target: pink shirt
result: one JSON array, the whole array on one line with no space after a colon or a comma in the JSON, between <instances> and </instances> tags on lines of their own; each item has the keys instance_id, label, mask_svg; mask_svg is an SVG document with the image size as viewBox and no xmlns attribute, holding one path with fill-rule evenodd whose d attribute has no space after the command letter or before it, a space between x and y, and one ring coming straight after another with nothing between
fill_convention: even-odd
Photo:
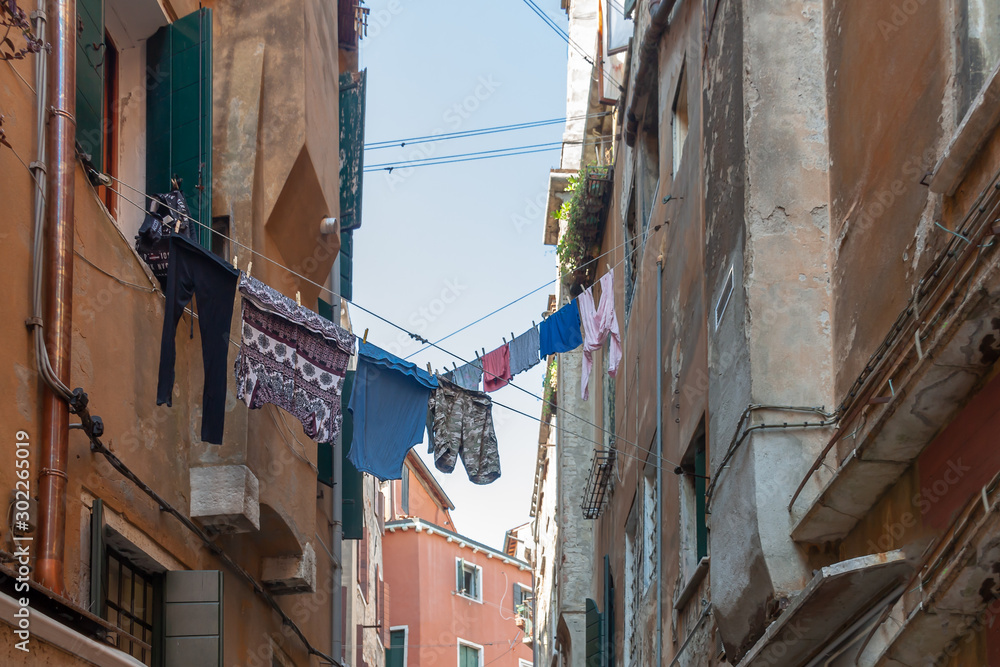
<instances>
[{"instance_id":1,"label":"pink shirt","mask_svg":"<svg viewBox=\"0 0 1000 667\"><path fill-rule=\"evenodd\" d=\"M609 376L614 377L622 356L622 351L618 324L614 306L614 283L613 269L600 278L601 292L599 305L595 308L594 300L592 292L593 286L584 291L578 298L578 302L584 335L581 385L583 401L589 399L589 379L592 369L592 352L599 349L610 335L608 366Z\"/></svg>"},{"instance_id":2,"label":"pink shirt","mask_svg":"<svg viewBox=\"0 0 1000 667\"><path fill-rule=\"evenodd\" d=\"M482 360L484 375L484 390L487 392L493 392L507 385L511 378L509 348L506 343L499 348L482 356Z\"/></svg>"}]
</instances>

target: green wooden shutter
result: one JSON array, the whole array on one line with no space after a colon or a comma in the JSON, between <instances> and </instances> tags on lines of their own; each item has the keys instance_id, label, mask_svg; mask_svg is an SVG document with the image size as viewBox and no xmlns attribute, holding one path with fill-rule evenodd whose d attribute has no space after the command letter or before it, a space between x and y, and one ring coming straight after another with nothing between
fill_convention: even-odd
<instances>
[{"instance_id":1,"label":"green wooden shutter","mask_svg":"<svg viewBox=\"0 0 1000 667\"><path fill-rule=\"evenodd\" d=\"M340 293L342 297L350 301L353 297L353 232L345 232L341 231L341 247L339 256L340 260Z\"/></svg>"},{"instance_id":2,"label":"green wooden shutter","mask_svg":"<svg viewBox=\"0 0 1000 667\"><path fill-rule=\"evenodd\" d=\"M614 634L615 628L614 601L615 593L609 555L604 555L604 600L603 629L605 665L611 667L615 666L615 638Z\"/></svg>"},{"instance_id":3,"label":"green wooden shutter","mask_svg":"<svg viewBox=\"0 0 1000 667\"><path fill-rule=\"evenodd\" d=\"M104 110L104 67L105 45L104 0L77 0L77 28L82 30L77 33L76 69L76 139L91 157L92 162L99 170L103 162Z\"/></svg>"},{"instance_id":4,"label":"green wooden shutter","mask_svg":"<svg viewBox=\"0 0 1000 667\"><path fill-rule=\"evenodd\" d=\"M343 539L350 540L362 539L364 522L363 475L347 457L353 437L354 428L352 415L347 408L353 388L356 371L347 371L345 378L342 396L342 411L343 419L341 440L343 444L341 448L342 484L342 503Z\"/></svg>"},{"instance_id":5,"label":"green wooden shutter","mask_svg":"<svg viewBox=\"0 0 1000 667\"><path fill-rule=\"evenodd\" d=\"M463 559L458 559L456 562L456 592L462 594L464 587L464 566L465 564Z\"/></svg>"},{"instance_id":6,"label":"green wooden shutter","mask_svg":"<svg viewBox=\"0 0 1000 667\"><path fill-rule=\"evenodd\" d=\"M708 541L706 495L706 455L703 439L695 454L695 476L694 481L696 500L697 557L699 561L708 555Z\"/></svg>"},{"instance_id":7,"label":"green wooden shutter","mask_svg":"<svg viewBox=\"0 0 1000 667\"><path fill-rule=\"evenodd\" d=\"M480 667L480 657L479 650L474 647L464 645L460 645L460 659L459 663L460 667Z\"/></svg>"},{"instance_id":8,"label":"green wooden shutter","mask_svg":"<svg viewBox=\"0 0 1000 667\"><path fill-rule=\"evenodd\" d=\"M586 603L586 667L603 667L603 621L602 616L598 610L597 604L594 600L587 598Z\"/></svg>"},{"instance_id":9,"label":"green wooden shutter","mask_svg":"<svg viewBox=\"0 0 1000 667\"><path fill-rule=\"evenodd\" d=\"M197 221L198 237L204 247L211 248L212 119L212 14L210 9L200 9L157 31L147 42L147 166L146 190L150 195L171 190L171 177L178 177L192 216Z\"/></svg>"},{"instance_id":10,"label":"green wooden shutter","mask_svg":"<svg viewBox=\"0 0 1000 667\"><path fill-rule=\"evenodd\" d=\"M203 667L223 667L222 627L223 574L219 571L167 571L164 578L164 667L189 667L194 664Z\"/></svg>"},{"instance_id":11,"label":"green wooden shutter","mask_svg":"<svg viewBox=\"0 0 1000 667\"><path fill-rule=\"evenodd\" d=\"M89 611L96 616L104 617L105 596L104 591L104 577L106 561L106 556L104 536L103 503L102 499L95 499L92 506L90 540L90 606Z\"/></svg>"},{"instance_id":12,"label":"green wooden shutter","mask_svg":"<svg viewBox=\"0 0 1000 667\"><path fill-rule=\"evenodd\" d=\"M405 667L405 630L392 630L390 634L390 645L386 653L386 667Z\"/></svg>"},{"instance_id":13,"label":"green wooden shutter","mask_svg":"<svg viewBox=\"0 0 1000 667\"><path fill-rule=\"evenodd\" d=\"M625 17L629 17L634 10L638 0L625 0L624 5L624 10L623 12Z\"/></svg>"},{"instance_id":14,"label":"green wooden shutter","mask_svg":"<svg viewBox=\"0 0 1000 667\"><path fill-rule=\"evenodd\" d=\"M341 73L339 80L339 139L341 160L340 173L340 227L342 231L353 231L361 226L362 191L363 177L366 100L366 71Z\"/></svg>"},{"instance_id":15,"label":"green wooden shutter","mask_svg":"<svg viewBox=\"0 0 1000 667\"><path fill-rule=\"evenodd\" d=\"M317 477L319 482L331 488L334 486L334 462L333 464L334 443L330 442L318 443L317 458L317 466L318 470ZM322 299L318 299L318 304L317 313L322 317L333 322L333 309L332 304L327 302Z\"/></svg>"}]
</instances>

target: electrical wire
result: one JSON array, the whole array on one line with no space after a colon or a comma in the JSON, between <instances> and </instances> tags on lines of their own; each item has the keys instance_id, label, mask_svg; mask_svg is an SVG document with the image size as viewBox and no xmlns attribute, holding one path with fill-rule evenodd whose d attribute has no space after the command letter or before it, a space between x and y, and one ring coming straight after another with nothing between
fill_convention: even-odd
<instances>
[{"instance_id":1,"label":"electrical wire","mask_svg":"<svg viewBox=\"0 0 1000 667\"><path fill-rule=\"evenodd\" d=\"M579 415L574 414L536 394L510 381L508 385L548 405L555 410L557 415L561 412L614 438L635 448L636 450L674 467L678 464L665 458L654 452L626 439L618 437L606 429ZM180 215L186 215L194 222L215 234L246 250L277 267L335 297L342 298L329 288L306 277L288 267L221 232L171 207L164 205L168 209L173 210ZM423 337L351 300L343 299L359 310L408 335L414 340L430 346L466 364L472 363L459 355L435 344ZM539 418L493 400L494 404L540 422ZM145 206L141 206L110 186L105 186L127 202L144 211ZM605 445L591 438L562 429L564 433L578 437L601 447ZM113 176L104 175L138 193L150 197L141 191ZM98 172L93 172L98 175L103 175Z\"/></svg>"},{"instance_id":2,"label":"electrical wire","mask_svg":"<svg viewBox=\"0 0 1000 667\"><path fill-rule=\"evenodd\" d=\"M401 168L409 165L438 160L484 155L489 155L499 153L545 147L560 147L564 142L558 141L529 145L497 149L478 151L467 153L450 155L438 157L407 159L391 162L369 165L365 167L366 170L370 169L374 170L380 167L392 166Z\"/></svg>"},{"instance_id":3,"label":"electrical wire","mask_svg":"<svg viewBox=\"0 0 1000 667\"><path fill-rule=\"evenodd\" d=\"M463 154L459 154L436 157L405 159L393 162L381 163L365 167L364 172L387 171L415 167L462 162L499 157L506 157L543 152L560 149L567 145L582 144L583 140L566 141L562 141L508 148L479 151ZM587 141L596 141L601 144L612 138L609 134L593 137L589 137Z\"/></svg>"},{"instance_id":4,"label":"electrical wire","mask_svg":"<svg viewBox=\"0 0 1000 667\"><path fill-rule=\"evenodd\" d=\"M366 150L375 150L440 141L459 139L517 130L528 129L562 123L571 120L586 119L609 116L611 112L598 113L535 121L471 130L398 139L373 142L364 145Z\"/></svg>"},{"instance_id":5,"label":"electrical wire","mask_svg":"<svg viewBox=\"0 0 1000 667\"><path fill-rule=\"evenodd\" d=\"M572 48L578 52L587 63L593 67L596 64L587 51L574 40L567 33L532 0L523 0L526 5L537 15L564 41ZM602 60L601 73L620 91L624 91L622 85L618 82L604 69Z\"/></svg>"},{"instance_id":6,"label":"electrical wire","mask_svg":"<svg viewBox=\"0 0 1000 667\"><path fill-rule=\"evenodd\" d=\"M458 159L444 159L437 161L409 165L378 167L366 167L363 171L366 173L381 171L387 171L391 173L394 169L405 169L418 167L431 166L497 158L504 157L509 157L557 150L561 150L561 145L544 148L502 154L492 155L488 155Z\"/></svg>"}]
</instances>

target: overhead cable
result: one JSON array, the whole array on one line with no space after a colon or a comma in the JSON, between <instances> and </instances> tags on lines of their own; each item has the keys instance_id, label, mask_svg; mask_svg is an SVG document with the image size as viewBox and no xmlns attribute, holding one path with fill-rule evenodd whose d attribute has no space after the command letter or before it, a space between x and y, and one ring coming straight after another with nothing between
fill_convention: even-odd
<instances>
[{"instance_id":1,"label":"overhead cable","mask_svg":"<svg viewBox=\"0 0 1000 667\"><path fill-rule=\"evenodd\" d=\"M611 112L598 113L520 123L479 129L427 135L399 139L365 143L365 150L376 150L384 148L399 147L438 141L457 139L517 130L528 129L562 123L569 120L577 120L608 116Z\"/></svg>"}]
</instances>

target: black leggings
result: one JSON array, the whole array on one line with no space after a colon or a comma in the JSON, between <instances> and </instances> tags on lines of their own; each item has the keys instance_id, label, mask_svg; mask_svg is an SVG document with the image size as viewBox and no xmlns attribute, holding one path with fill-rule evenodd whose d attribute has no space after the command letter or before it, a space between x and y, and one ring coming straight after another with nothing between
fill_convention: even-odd
<instances>
[{"instance_id":1,"label":"black leggings","mask_svg":"<svg viewBox=\"0 0 1000 667\"><path fill-rule=\"evenodd\" d=\"M203 407L201 437L203 441L214 444L222 444L224 427L227 380L229 336L238 275L238 271L199 245L183 237L171 234L169 244L169 265L165 289L166 298L157 391L157 405L171 405L176 351L175 335L178 323L192 295L196 295L204 370Z\"/></svg>"}]
</instances>

